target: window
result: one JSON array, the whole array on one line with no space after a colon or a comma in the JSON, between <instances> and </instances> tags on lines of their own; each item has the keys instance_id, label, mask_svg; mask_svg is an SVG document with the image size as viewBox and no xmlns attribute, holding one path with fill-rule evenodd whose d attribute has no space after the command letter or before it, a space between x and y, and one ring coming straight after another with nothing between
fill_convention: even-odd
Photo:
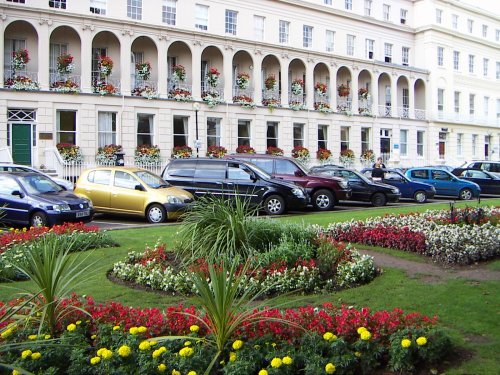
<instances>
[{"instance_id":1,"label":"window","mask_svg":"<svg viewBox=\"0 0 500 375\"><path fill-rule=\"evenodd\" d=\"M90 12L94 14L97 14L106 15L106 5L107 0L90 0Z\"/></svg>"},{"instance_id":2,"label":"window","mask_svg":"<svg viewBox=\"0 0 500 375\"><path fill-rule=\"evenodd\" d=\"M250 182L252 179L253 172L246 166L236 163L228 163L228 168L227 172L228 176L228 179L237 180L246 180ZM224 176L221 177L224 178Z\"/></svg>"},{"instance_id":3,"label":"window","mask_svg":"<svg viewBox=\"0 0 500 375\"><path fill-rule=\"evenodd\" d=\"M304 25L303 28L303 47L307 48L311 48L312 47L313 27L311 26Z\"/></svg>"},{"instance_id":4,"label":"window","mask_svg":"<svg viewBox=\"0 0 500 375\"><path fill-rule=\"evenodd\" d=\"M232 10L226 10L225 15L225 32L228 34L236 35L237 23L237 12Z\"/></svg>"},{"instance_id":5,"label":"window","mask_svg":"<svg viewBox=\"0 0 500 375\"><path fill-rule=\"evenodd\" d=\"M408 154L408 130L400 130L400 155L403 156L407 156Z\"/></svg>"},{"instance_id":6,"label":"window","mask_svg":"<svg viewBox=\"0 0 500 375\"><path fill-rule=\"evenodd\" d=\"M475 111L475 94L469 94L469 111L470 115L474 115Z\"/></svg>"},{"instance_id":7,"label":"window","mask_svg":"<svg viewBox=\"0 0 500 375\"><path fill-rule=\"evenodd\" d=\"M57 64L57 60L60 55L65 54L68 52L68 44L50 43L49 50L49 71L51 75L50 80L52 82L57 80L58 79Z\"/></svg>"},{"instance_id":8,"label":"window","mask_svg":"<svg viewBox=\"0 0 500 375\"><path fill-rule=\"evenodd\" d=\"M440 9L436 9L436 22L437 24L441 24L442 22L442 10Z\"/></svg>"},{"instance_id":9,"label":"window","mask_svg":"<svg viewBox=\"0 0 500 375\"><path fill-rule=\"evenodd\" d=\"M390 19L390 5L386 4L383 4L383 18L385 21L389 21Z\"/></svg>"},{"instance_id":10,"label":"window","mask_svg":"<svg viewBox=\"0 0 500 375\"><path fill-rule=\"evenodd\" d=\"M219 118L208 117L207 120L207 148L211 146L220 146L221 144L221 119Z\"/></svg>"},{"instance_id":11,"label":"window","mask_svg":"<svg viewBox=\"0 0 500 375\"><path fill-rule=\"evenodd\" d=\"M263 41L264 39L264 31L265 17L261 16L254 16L254 36L257 41Z\"/></svg>"},{"instance_id":12,"label":"window","mask_svg":"<svg viewBox=\"0 0 500 375\"><path fill-rule=\"evenodd\" d=\"M483 58L483 76L485 77L489 76L488 75L489 59L485 58Z\"/></svg>"},{"instance_id":13,"label":"window","mask_svg":"<svg viewBox=\"0 0 500 375\"><path fill-rule=\"evenodd\" d=\"M318 125L318 149L328 149L328 125Z\"/></svg>"},{"instance_id":14,"label":"window","mask_svg":"<svg viewBox=\"0 0 500 375\"><path fill-rule=\"evenodd\" d=\"M496 102L496 114L497 120L500 119L500 99L497 99Z\"/></svg>"},{"instance_id":15,"label":"window","mask_svg":"<svg viewBox=\"0 0 500 375\"><path fill-rule=\"evenodd\" d=\"M128 17L135 20L141 20L142 18L142 0L127 0L127 17Z\"/></svg>"},{"instance_id":16,"label":"window","mask_svg":"<svg viewBox=\"0 0 500 375\"><path fill-rule=\"evenodd\" d=\"M472 19L468 19L467 22L467 24L468 32L471 33L473 32L473 25L474 21Z\"/></svg>"},{"instance_id":17,"label":"window","mask_svg":"<svg viewBox=\"0 0 500 375\"><path fill-rule=\"evenodd\" d=\"M488 30L488 26L484 24L482 26L482 36L486 38L487 36Z\"/></svg>"},{"instance_id":18,"label":"window","mask_svg":"<svg viewBox=\"0 0 500 375\"><path fill-rule=\"evenodd\" d=\"M155 144L154 142L153 119L153 115L145 114L137 114L137 146L147 145L151 146ZM175 131L175 116L174 118L174 133Z\"/></svg>"},{"instance_id":19,"label":"window","mask_svg":"<svg viewBox=\"0 0 500 375\"><path fill-rule=\"evenodd\" d=\"M387 43L385 43L384 46L384 61L390 63L392 62L392 46L394 45Z\"/></svg>"},{"instance_id":20,"label":"window","mask_svg":"<svg viewBox=\"0 0 500 375\"><path fill-rule=\"evenodd\" d=\"M423 157L424 155L424 131L417 131L417 156Z\"/></svg>"},{"instance_id":21,"label":"window","mask_svg":"<svg viewBox=\"0 0 500 375\"><path fill-rule=\"evenodd\" d=\"M402 47L402 65L407 66L409 65L409 47Z\"/></svg>"},{"instance_id":22,"label":"window","mask_svg":"<svg viewBox=\"0 0 500 375\"><path fill-rule=\"evenodd\" d=\"M364 12L365 16L371 16L372 2L372 0L365 0L364 5Z\"/></svg>"},{"instance_id":23,"label":"window","mask_svg":"<svg viewBox=\"0 0 500 375\"><path fill-rule=\"evenodd\" d=\"M326 44L325 48L327 52L333 52L334 50L334 46L335 32L330 30L326 30L326 34L325 38Z\"/></svg>"},{"instance_id":24,"label":"window","mask_svg":"<svg viewBox=\"0 0 500 375\"><path fill-rule=\"evenodd\" d=\"M456 142L456 146L457 156L461 156L462 154L463 135L463 134L458 132Z\"/></svg>"},{"instance_id":25,"label":"window","mask_svg":"<svg viewBox=\"0 0 500 375\"><path fill-rule=\"evenodd\" d=\"M442 113L444 108L444 89L438 89L437 102L437 107L438 111Z\"/></svg>"},{"instance_id":26,"label":"window","mask_svg":"<svg viewBox=\"0 0 500 375\"><path fill-rule=\"evenodd\" d=\"M208 30L208 15L209 7L204 5L199 4L195 4L195 28L202 30Z\"/></svg>"},{"instance_id":27,"label":"window","mask_svg":"<svg viewBox=\"0 0 500 375\"><path fill-rule=\"evenodd\" d=\"M188 145L188 122L189 118L186 116L174 116L173 121L173 147Z\"/></svg>"},{"instance_id":28,"label":"window","mask_svg":"<svg viewBox=\"0 0 500 375\"><path fill-rule=\"evenodd\" d=\"M304 124L300 123L294 123L293 126L293 145L294 147L299 146L304 146Z\"/></svg>"},{"instance_id":29,"label":"window","mask_svg":"<svg viewBox=\"0 0 500 375\"><path fill-rule=\"evenodd\" d=\"M374 40L368 39L366 39L365 48L365 52L367 60L368 59L373 59L374 57Z\"/></svg>"},{"instance_id":30,"label":"window","mask_svg":"<svg viewBox=\"0 0 500 375\"><path fill-rule=\"evenodd\" d=\"M500 62L496 62L496 79L500 79Z\"/></svg>"},{"instance_id":31,"label":"window","mask_svg":"<svg viewBox=\"0 0 500 375\"><path fill-rule=\"evenodd\" d=\"M437 47L437 62L438 66L443 66L443 60L444 48L442 47Z\"/></svg>"},{"instance_id":32,"label":"window","mask_svg":"<svg viewBox=\"0 0 500 375\"><path fill-rule=\"evenodd\" d=\"M332 0L324 0L324 4L327 5L332 5Z\"/></svg>"},{"instance_id":33,"label":"window","mask_svg":"<svg viewBox=\"0 0 500 375\"><path fill-rule=\"evenodd\" d=\"M452 27L453 29L457 29L458 27L458 15L454 14L452 16Z\"/></svg>"},{"instance_id":34,"label":"window","mask_svg":"<svg viewBox=\"0 0 500 375\"><path fill-rule=\"evenodd\" d=\"M279 23L279 42L283 44L288 44L289 42L289 29L290 23L286 21L280 20Z\"/></svg>"},{"instance_id":35,"label":"window","mask_svg":"<svg viewBox=\"0 0 500 375\"><path fill-rule=\"evenodd\" d=\"M485 117L488 117L489 113L489 99L491 99L487 96L484 96L483 101L483 112Z\"/></svg>"},{"instance_id":36,"label":"window","mask_svg":"<svg viewBox=\"0 0 500 375\"><path fill-rule=\"evenodd\" d=\"M347 38L347 44L346 49L347 55L352 56L354 55L354 48L355 36L353 35L349 35L348 33Z\"/></svg>"},{"instance_id":37,"label":"window","mask_svg":"<svg viewBox=\"0 0 500 375\"><path fill-rule=\"evenodd\" d=\"M495 39L497 42L500 41L500 29L496 29L495 34Z\"/></svg>"},{"instance_id":38,"label":"window","mask_svg":"<svg viewBox=\"0 0 500 375\"><path fill-rule=\"evenodd\" d=\"M477 141L478 135L473 134L472 137L472 155L475 156L477 155Z\"/></svg>"},{"instance_id":39,"label":"window","mask_svg":"<svg viewBox=\"0 0 500 375\"><path fill-rule=\"evenodd\" d=\"M455 71L458 71L459 69L459 64L460 52L458 51L453 51L453 66Z\"/></svg>"},{"instance_id":40,"label":"window","mask_svg":"<svg viewBox=\"0 0 500 375\"><path fill-rule=\"evenodd\" d=\"M341 151L343 151L349 149L349 127L346 127L342 126L341 129Z\"/></svg>"},{"instance_id":41,"label":"window","mask_svg":"<svg viewBox=\"0 0 500 375\"><path fill-rule=\"evenodd\" d=\"M348 10L352 10L352 0L345 0L345 9Z\"/></svg>"},{"instance_id":42,"label":"window","mask_svg":"<svg viewBox=\"0 0 500 375\"><path fill-rule=\"evenodd\" d=\"M248 120L238 120L238 146L243 145L250 145L250 121Z\"/></svg>"},{"instance_id":43,"label":"window","mask_svg":"<svg viewBox=\"0 0 500 375\"><path fill-rule=\"evenodd\" d=\"M408 11L405 9L400 9L400 23L402 24L406 24L407 20L407 15Z\"/></svg>"},{"instance_id":44,"label":"window","mask_svg":"<svg viewBox=\"0 0 500 375\"><path fill-rule=\"evenodd\" d=\"M474 73L474 55L469 55L469 73Z\"/></svg>"},{"instance_id":45,"label":"window","mask_svg":"<svg viewBox=\"0 0 500 375\"><path fill-rule=\"evenodd\" d=\"M454 110L456 114L459 114L460 110L460 92L456 91L454 93Z\"/></svg>"},{"instance_id":46,"label":"window","mask_svg":"<svg viewBox=\"0 0 500 375\"><path fill-rule=\"evenodd\" d=\"M361 152L362 154L366 151L370 149L371 149L370 144L370 128L361 128Z\"/></svg>"},{"instance_id":47,"label":"window","mask_svg":"<svg viewBox=\"0 0 500 375\"><path fill-rule=\"evenodd\" d=\"M53 8L66 9L66 0L50 0L49 3L49 7Z\"/></svg>"},{"instance_id":48,"label":"window","mask_svg":"<svg viewBox=\"0 0 500 375\"><path fill-rule=\"evenodd\" d=\"M112 112L98 112L98 147L103 147L106 145L117 144L116 133L117 135L116 122L116 113Z\"/></svg>"},{"instance_id":49,"label":"window","mask_svg":"<svg viewBox=\"0 0 500 375\"><path fill-rule=\"evenodd\" d=\"M169 25L175 26L176 24L176 10L177 0L163 0L162 17L163 22Z\"/></svg>"},{"instance_id":50,"label":"window","mask_svg":"<svg viewBox=\"0 0 500 375\"><path fill-rule=\"evenodd\" d=\"M267 122L267 147L278 147L278 127L279 123L277 122Z\"/></svg>"},{"instance_id":51,"label":"window","mask_svg":"<svg viewBox=\"0 0 500 375\"><path fill-rule=\"evenodd\" d=\"M60 110L62 111L57 111L56 123L57 129L57 143L68 143L76 146L76 111L64 111Z\"/></svg>"},{"instance_id":52,"label":"window","mask_svg":"<svg viewBox=\"0 0 500 375\"><path fill-rule=\"evenodd\" d=\"M25 1L25 0L7 0L8 2L19 3L23 3L24 5Z\"/></svg>"}]
</instances>

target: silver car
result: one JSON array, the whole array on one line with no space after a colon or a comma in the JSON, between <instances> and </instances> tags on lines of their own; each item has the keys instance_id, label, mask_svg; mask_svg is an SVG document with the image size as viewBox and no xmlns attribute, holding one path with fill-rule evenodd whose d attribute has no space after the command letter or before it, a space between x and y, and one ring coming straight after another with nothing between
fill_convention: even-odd
<instances>
[{"instance_id":1,"label":"silver car","mask_svg":"<svg viewBox=\"0 0 500 375\"><path fill-rule=\"evenodd\" d=\"M63 187L69 191L73 191L75 185L70 181L56 177L51 176L32 167L24 165L5 163L0 163L0 172L33 172L38 173L47 177L54 181L57 184Z\"/></svg>"}]
</instances>

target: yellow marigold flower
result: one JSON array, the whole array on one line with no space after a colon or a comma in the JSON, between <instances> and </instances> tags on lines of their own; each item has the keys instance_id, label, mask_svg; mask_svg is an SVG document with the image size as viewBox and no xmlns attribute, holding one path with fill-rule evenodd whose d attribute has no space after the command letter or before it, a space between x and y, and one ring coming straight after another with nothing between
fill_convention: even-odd
<instances>
[{"instance_id":1,"label":"yellow marigold flower","mask_svg":"<svg viewBox=\"0 0 500 375\"><path fill-rule=\"evenodd\" d=\"M194 333L198 332L200 328L198 325L191 325L190 327L190 331Z\"/></svg>"},{"instance_id":2,"label":"yellow marigold flower","mask_svg":"<svg viewBox=\"0 0 500 375\"><path fill-rule=\"evenodd\" d=\"M411 346L411 340L404 338L406 339L402 339L401 344L401 345L403 348L407 348Z\"/></svg>"},{"instance_id":3,"label":"yellow marigold flower","mask_svg":"<svg viewBox=\"0 0 500 375\"><path fill-rule=\"evenodd\" d=\"M142 341L139 345L139 349L142 350L149 350L151 346L149 342L147 341Z\"/></svg>"},{"instance_id":4,"label":"yellow marigold flower","mask_svg":"<svg viewBox=\"0 0 500 375\"><path fill-rule=\"evenodd\" d=\"M293 363L293 359L291 357L287 356L285 356L282 360L283 364L287 365L291 365Z\"/></svg>"},{"instance_id":5,"label":"yellow marigold flower","mask_svg":"<svg viewBox=\"0 0 500 375\"><path fill-rule=\"evenodd\" d=\"M3 332L2 332L0 336L1 336L1 338L5 339L12 335L13 331L10 327L9 329L7 329Z\"/></svg>"},{"instance_id":6,"label":"yellow marigold flower","mask_svg":"<svg viewBox=\"0 0 500 375\"><path fill-rule=\"evenodd\" d=\"M21 373L19 371L15 370L13 370L12 373L12 375L21 375Z\"/></svg>"},{"instance_id":7,"label":"yellow marigold flower","mask_svg":"<svg viewBox=\"0 0 500 375\"><path fill-rule=\"evenodd\" d=\"M51 335L50 334L46 334L44 337L44 339L46 339L47 340L51 338Z\"/></svg>"},{"instance_id":8,"label":"yellow marigold flower","mask_svg":"<svg viewBox=\"0 0 500 375\"><path fill-rule=\"evenodd\" d=\"M182 357L189 357L193 355L194 354L194 350L190 347L184 347L179 351L179 355Z\"/></svg>"},{"instance_id":9,"label":"yellow marigold flower","mask_svg":"<svg viewBox=\"0 0 500 375\"><path fill-rule=\"evenodd\" d=\"M159 364L157 368L159 372L165 372L167 367L166 366L166 365L162 363L160 364Z\"/></svg>"},{"instance_id":10,"label":"yellow marigold flower","mask_svg":"<svg viewBox=\"0 0 500 375\"><path fill-rule=\"evenodd\" d=\"M360 338L365 341L366 341L370 340L372 336L370 332L366 330L362 332L361 331Z\"/></svg>"},{"instance_id":11,"label":"yellow marigold flower","mask_svg":"<svg viewBox=\"0 0 500 375\"><path fill-rule=\"evenodd\" d=\"M90 363L93 365L95 365L99 363L100 363L101 359L101 358L97 356L98 357L94 357L90 359Z\"/></svg>"},{"instance_id":12,"label":"yellow marigold flower","mask_svg":"<svg viewBox=\"0 0 500 375\"><path fill-rule=\"evenodd\" d=\"M76 324L71 323L71 325L70 323L67 327L67 330L71 332L76 330L77 327Z\"/></svg>"},{"instance_id":13,"label":"yellow marigold flower","mask_svg":"<svg viewBox=\"0 0 500 375\"><path fill-rule=\"evenodd\" d=\"M98 336L95 334L93 334L91 337L92 341L93 340Z\"/></svg>"},{"instance_id":14,"label":"yellow marigold flower","mask_svg":"<svg viewBox=\"0 0 500 375\"><path fill-rule=\"evenodd\" d=\"M197 375L196 371L189 371L187 375Z\"/></svg>"},{"instance_id":15,"label":"yellow marigold flower","mask_svg":"<svg viewBox=\"0 0 500 375\"><path fill-rule=\"evenodd\" d=\"M76 321L76 325L80 325L82 323L81 320L77 320L79 321Z\"/></svg>"},{"instance_id":16,"label":"yellow marigold flower","mask_svg":"<svg viewBox=\"0 0 500 375\"><path fill-rule=\"evenodd\" d=\"M152 354L152 358L158 358L160 355L161 357L162 351L158 349L159 350L154 350Z\"/></svg>"},{"instance_id":17,"label":"yellow marigold flower","mask_svg":"<svg viewBox=\"0 0 500 375\"><path fill-rule=\"evenodd\" d=\"M167 351L166 347L163 346L158 349L161 353L163 353L167 352Z\"/></svg>"},{"instance_id":18,"label":"yellow marigold flower","mask_svg":"<svg viewBox=\"0 0 500 375\"><path fill-rule=\"evenodd\" d=\"M122 345L118 350L118 354L122 357L127 357L131 355L132 351L130 347L126 345Z\"/></svg>"},{"instance_id":19,"label":"yellow marigold flower","mask_svg":"<svg viewBox=\"0 0 500 375\"><path fill-rule=\"evenodd\" d=\"M229 355L229 360L230 362L234 362L236 360L237 356L236 352L230 352Z\"/></svg>"},{"instance_id":20,"label":"yellow marigold flower","mask_svg":"<svg viewBox=\"0 0 500 375\"><path fill-rule=\"evenodd\" d=\"M186 341L184 344L184 346L191 346L192 344L192 342L190 341Z\"/></svg>"},{"instance_id":21,"label":"yellow marigold flower","mask_svg":"<svg viewBox=\"0 0 500 375\"><path fill-rule=\"evenodd\" d=\"M138 331L139 333L143 333L147 332L147 328L143 326L139 326L141 327L138 327Z\"/></svg>"},{"instance_id":22,"label":"yellow marigold flower","mask_svg":"<svg viewBox=\"0 0 500 375\"><path fill-rule=\"evenodd\" d=\"M120 330L120 326L118 325L113 327L113 331L115 331Z\"/></svg>"},{"instance_id":23,"label":"yellow marigold flower","mask_svg":"<svg viewBox=\"0 0 500 375\"><path fill-rule=\"evenodd\" d=\"M28 338L30 340L35 340L39 337L36 335L29 335Z\"/></svg>"},{"instance_id":24,"label":"yellow marigold flower","mask_svg":"<svg viewBox=\"0 0 500 375\"><path fill-rule=\"evenodd\" d=\"M136 327L132 327L129 329L129 333L133 335L135 335L139 333L138 328Z\"/></svg>"},{"instance_id":25,"label":"yellow marigold flower","mask_svg":"<svg viewBox=\"0 0 500 375\"><path fill-rule=\"evenodd\" d=\"M181 372L177 370L173 369L175 370L172 370L172 375L181 375Z\"/></svg>"},{"instance_id":26,"label":"yellow marigold flower","mask_svg":"<svg viewBox=\"0 0 500 375\"><path fill-rule=\"evenodd\" d=\"M368 330L364 327L360 327L357 329L357 333L361 335L362 331L363 332Z\"/></svg>"},{"instance_id":27,"label":"yellow marigold flower","mask_svg":"<svg viewBox=\"0 0 500 375\"><path fill-rule=\"evenodd\" d=\"M101 357L104 359L111 359L113 356L113 352L111 350L105 349L102 353Z\"/></svg>"},{"instance_id":28,"label":"yellow marigold flower","mask_svg":"<svg viewBox=\"0 0 500 375\"><path fill-rule=\"evenodd\" d=\"M32 353L31 357L33 360L37 360L41 357L41 353L39 352L36 352Z\"/></svg>"},{"instance_id":29,"label":"yellow marigold flower","mask_svg":"<svg viewBox=\"0 0 500 375\"><path fill-rule=\"evenodd\" d=\"M276 347L277 344L274 342L271 344L273 348Z\"/></svg>"},{"instance_id":30,"label":"yellow marigold flower","mask_svg":"<svg viewBox=\"0 0 500 375\"><path fill-rule=\"evenodd\" d=\"M272 359L271 363L271 367L276 368L277 368L281 367L283 363L281 359L282 358L278 358L276 357Z\"/></svg>"},{"instance_id":31,"label":"yellow marigold flower","mask_svg":"<svg viewBox=\"0 0 500 375\"><path fill-rule=\"evenodd\" d=\"M31 356L32 355L32 351L30 350L25 350L21 353L21 357L24 359L25 359Z\"/></svg>"},{"instance_id":32,"label":"yellow marigold flower","mask_svg":"<svg viewBox=\"0 0 500 375\"><path fill-rule=\"evenodd\" d=\"M422 346L427 344L427 340L426 337L420 336L422 337L418 337L416 341L417 345Z\"/></svg>"},{"instance_id":33,"label":"yellow marigold flower","mask_svg":"<svg viewBox=\"0 0 500 375\"><path fill-rule=\"evenodd\" d=\"M260 349L260 345L256 344L255 346L254 344L254 349L258 349L256 350Z\"/></svg>"},{"instance_id":34,"label":"yellow marigold flower","mask_svg":"<svg viewBox=\"0 0 500 375\"><path fill-rule=\"evenodd\" d=\"M242 340L237 340L233 342L232 347L234 350L238 350L242 348L243 344L244 344Z\"/></svg>"},{"instance_id":35,"label":"yellow marigold flower","mask_svg":"<svg viewBox=\"0 0 500 375\"><path fill-rule=\"evenodd\" d=\"M359 358L360 356L361 358L362 353L358 351L357 350L354 354L355 356Z\"/></svg>"},{"instance_id":36,"label":"yellow marigold flower","mask_svg":"<svg viewBox=\"0 0 500 375\"><path fill-rule=\"evenodd\" d=\"M336 368L334 364L330 363L328 363L325 367L325 372L328 374L333 374L336 370Z\"/></svg>"},{"instance_id":37,"label":"yellow marigold flower","mask_svg":"<svg viewBox=\"0 0 500 375\"><path fill-rule=\"evenodd\" d=\"M326 332L323 336L323 339L330 342L335 341L337 338L337 336L330 332Z\"/></svg>"},{"instance_id":38,"label":"yellow marigold flower","mask_svg":"<svg viewBox=\"0 0 500 375\"><path fill-rule=\"evenodd\" d=\"M149 340L150 345L153 346L157 345L157 341L153 340Z\"/></svg>"},{"instance_id":39,"label":"yellow marigold flower","mask_svg":"<svg viewBox=\"0 0 500 375\"><path fill-rule=\"evenodd\" d=\"M261 369L258 374L259 375L268 375L268 371L265 369Z\"/></svg>"}]
</instances>

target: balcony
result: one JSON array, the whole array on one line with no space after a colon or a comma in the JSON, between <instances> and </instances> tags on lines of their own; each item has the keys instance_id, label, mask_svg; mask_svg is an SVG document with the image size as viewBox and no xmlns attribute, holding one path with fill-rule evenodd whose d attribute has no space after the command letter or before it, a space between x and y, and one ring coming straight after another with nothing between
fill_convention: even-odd
<instances>
[{"instance_id":1,"label":"balcony","mask_svg":"<svg viewBox=\"0 0 500 375\"><path fill-rule=\"evenodd\" d=\"M93 92L96 93L100 94L101 96L110 95L115 95L120 94L120 79L104 78L102 79L94 82L93 87Z\"/></svg>"},{"instance_id":2,"label":"balcony","mask_svg":"<svg viewBox=\"0 0 500 375\"><path fill-rule=\"evenodd\" d=\"M159 97L157 88L158 86L156 81L150 80L144 80L137 77L133 77L131 87L131 95L141 97L148 99L154 99Z\"/></svg>"},{"instance_id":3,"label":"balcony","mask_svg":"<svg viewBox=\"0 0 500 375\"><path fill-rule=\"evenodd\" d=\"M20 74L14 74L11 72L5 72L4 77L4 87L14 90L21 91L30 91L39 90L38 77L38 72L28 72L20 72Z\"/></svg>"},{"instance_id":4,"label":"balcony","mask_svg":"<svg viewBox=\"0 0 500 375\"><path fill-rule=\"evenodd\" d=\"M58 73L50 73L50 90L52 91L66 93L76 93L80 92L81 82L81 75L65 75L67 74L62 75Z\"/></svg>"},{"instance_id":5,"label":"balcony","mask_svg":"<svg viewBox=\"0 0 500 375\"><path fill-rule=\"evenodd\" d=\"M176 79L169 79L168 84L168 97L177 101L193 101L192 92L192 85L191 81L185 80L181 81Z\"/></svg>"}]
</instances>

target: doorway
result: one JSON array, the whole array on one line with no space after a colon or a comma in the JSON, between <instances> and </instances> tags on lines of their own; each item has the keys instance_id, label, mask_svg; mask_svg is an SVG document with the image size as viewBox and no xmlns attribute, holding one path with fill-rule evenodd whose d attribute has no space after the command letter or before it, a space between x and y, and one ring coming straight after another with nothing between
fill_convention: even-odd
<instances>
[{"instance_id":1,"label":"doorway","mask_svg":"<svg viewBox=\"0 0 500 375\"><path fill-rule=\"evenodd\" d=\"M32 143L31 134L31 124L21 123L11 123L12 131L12 138L11 142L12 146L12 154L13 162L17 164L31 165L31 141Z\"/></svg>"}]
</instances>

